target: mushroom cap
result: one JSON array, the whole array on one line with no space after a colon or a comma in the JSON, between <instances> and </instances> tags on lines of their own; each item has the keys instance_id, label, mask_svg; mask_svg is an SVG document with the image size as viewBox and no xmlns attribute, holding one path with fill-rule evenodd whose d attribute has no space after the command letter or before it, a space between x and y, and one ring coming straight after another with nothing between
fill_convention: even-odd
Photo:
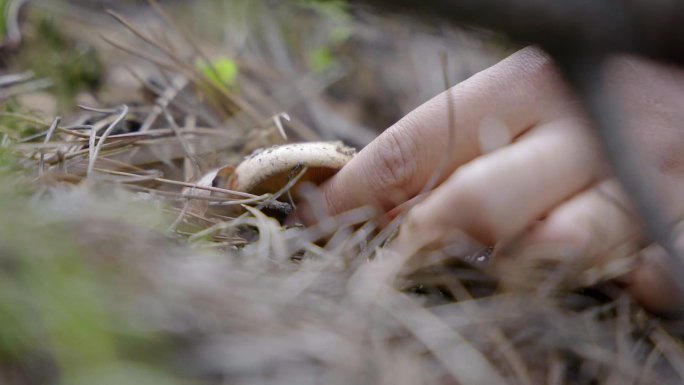
<instances>
[{"instance_id":1,"label":"mushroom cap","mask_svg":"<svg viewBox=\"0 0 684 385\"><path fill-rule=\"evenodd\" d=\"M297 183L310 182L317 185L328 179L351 160L356 153L355 149L345 146L342 142L336 141L334 142L312 142L288 144L257 150L247 157L235 168L234 172L228 181L228 188L235 190L257 194L272 193L281 189L294 177L298 174L300 168L306 166L307 170ZM291 190L296 196L296 187Z\"/></svg>"}]
</instances>

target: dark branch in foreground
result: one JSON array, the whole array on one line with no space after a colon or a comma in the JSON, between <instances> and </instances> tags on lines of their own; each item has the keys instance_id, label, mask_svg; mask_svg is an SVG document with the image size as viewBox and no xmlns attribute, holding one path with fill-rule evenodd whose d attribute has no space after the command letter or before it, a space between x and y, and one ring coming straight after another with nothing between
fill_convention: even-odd
<instances>
[{"instance_id":1,"label":"dark branch in foreground","mask_svg":"<svg viewBox=\"0 0 684 385\"><path fill-rule=\"evenodd\" d=\"M537 44L555 56L575 52L592 52L596 53L629 52L667 61L684 64L684 1L676 0L651 1L647 0L534 0L351 0L356 3L371 5L383 11L394 12L415 16L434 18L457 24L478 26L498 31L523 42Z\"/></svg>"},{"instance_id":2,"label":"dark branch in foreground","mask_svg":"<svg viewBox=\"0 0 684 385\"><path fill-rule=\"evenodd\" d=\"M653 241L659 244L672 258L661 262L660 269L684 294L684 282L680 279L684 274L683 250L678 250L671 218L666 215L663 206L664 198L658 193L659 189L654 187L656 183L648 172L643 160L632 147L620 127L615 98L605 88L601 70L603 58L586 55L573 60L569 59L559 64L566 77L574 86L576 91L582 98L585 108L595 124L596 132L614 168L615 174L632 200L636 209L644 224L646 235Z\"/></svg>"}]
</instances>

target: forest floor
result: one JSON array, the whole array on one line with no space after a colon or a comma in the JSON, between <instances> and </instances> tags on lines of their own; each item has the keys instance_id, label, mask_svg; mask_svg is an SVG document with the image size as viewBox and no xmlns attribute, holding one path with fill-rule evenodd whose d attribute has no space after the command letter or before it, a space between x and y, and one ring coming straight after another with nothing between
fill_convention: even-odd
<instances>
[{"instance_id":1,"label":"forest floor","mask_svg":"<svg viewBox=\"0 0 684 385\"><path fill-rule=\"evenodd\" d=\"M359 149L414 107L451 85L498 61L513 49L502 37L413 23L349 8L344 2L237 0L197 2L79 1L48 1L21 6L22 1L0 0L2 38L0 50L0 383L15 384L543 384L677 384L684 381L684 350L681 324L652 316L635 304L606 276L594 274L590 287L567 287L565 277L576 272L561 266L542 266L519 279L540 282L531 288L507 290L478 267L456 259L407 271L388 284L370 261L387 256L384 246L394 233L379 229L363 209L324 219L311 228L285 226L266 212L275 199L272 195L251 195L228 190L216 170L232 166L257 149L290 142L340 140Z\"/></svg>"}]
</instances>

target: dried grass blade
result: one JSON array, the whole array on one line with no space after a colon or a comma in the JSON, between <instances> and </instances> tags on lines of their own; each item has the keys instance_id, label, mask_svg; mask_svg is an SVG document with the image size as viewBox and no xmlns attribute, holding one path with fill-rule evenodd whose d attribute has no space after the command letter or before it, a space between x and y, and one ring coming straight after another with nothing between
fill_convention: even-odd
<instances>
[{"instance_id":1,"label":"dried grass blade","mask_svg":"<svg viewBox=\"0 0 684 385\"><path fill-rule=\"evenodd\" d=\"M506 384L508 383L495 366L486 358L484 354L472 345L460 334L434 314L404 294L396 291L389 287L385 287L385 297L378 303L400 322L419 340L429 349L458 383L466 385L474 384L489 385Z\"/></svg>"},{"instance_id":2,"label":"dried grass blade","mask_svg":"<svg viewBox=\"0 0 684 385\"><path fill-rule=\"evenodd\" d=\"M100 138L95 146L95 130L92 130L91 134L91 138L89 143L91 150L89 158L89 162L86 174L89 178L92 174L95 163L96 160L101 148L105 142L110 133L115 129L117 125L125 119L128 113L129 109L127 105L122 105L120 108L120 112L116 119L109 125ZM99 110L102 111L111 111L109 110Z\"/></svg>"},{"instance_id":3,"label":"dried grass blade","mask_svg":"<svg viewBox=\"0 0 684 385\"><path fill-rule=\"evenodd\" d=\"M53 121L45 136L44 145L48 144L58 126L61 121L61 117L57 116ZM42 175L44 172L44 161L45 155L43 150L40 151L39 168L39 175Z\"/></svg>"}]
</instances>

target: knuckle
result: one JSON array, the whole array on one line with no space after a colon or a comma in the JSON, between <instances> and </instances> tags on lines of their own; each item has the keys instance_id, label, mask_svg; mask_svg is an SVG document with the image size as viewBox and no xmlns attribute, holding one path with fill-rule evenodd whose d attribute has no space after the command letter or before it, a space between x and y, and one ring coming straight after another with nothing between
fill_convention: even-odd
<instances>
[{"instance_id":1,"label":"knuckle","mask_svg":"<svg viewBox=\"0 0 684 385\"><path fill-rule=\"evenodd\" d=\"M672 151L671 152L669 148L661 154L659 154L656 163L657 170L661 173L665 175L672 175L678 177L684 176L684 154L681 153L681 151Z\"/></svg>"},{"instance_id":2,"label":"knuckle","mask_svg":"<svg viewBox=\"0 0 684 385\"><path fill-rule=\"evenodd\" d=\"M397 190L403 190L410 189L418 169L416 157L416 145L408 130L395 126L387 131L384 135L384 140L378 143L379 149L375 153L374 165L375 175L369 176L378 182L376 185L378 189L384 190L388 189Z\"/></svg>"},{"instance_id":3,"label":"knuckle","mask_svg":"<svg viewBox=\"0 0 684 385\"><path fill-rule=\"evenodd\" d=\"M475 161L474 163L461 167L457 172L456 178L458 187L454 191L458 194L457 205L460 212L459 215L462 219L464 224L462 230L479 241L489 244L508 236L506 229L499 225L502 223L496 219L496 208L497 204L495 195L485 181Z\"/></svg>"}]
</instances>

